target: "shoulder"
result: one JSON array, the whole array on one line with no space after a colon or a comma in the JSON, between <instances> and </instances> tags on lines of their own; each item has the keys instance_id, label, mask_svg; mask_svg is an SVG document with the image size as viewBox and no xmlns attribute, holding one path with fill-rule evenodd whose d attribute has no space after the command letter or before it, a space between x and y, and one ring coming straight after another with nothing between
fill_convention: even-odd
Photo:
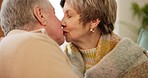
<instances>
[{"instance_id":1,"label":"shoulder","mask_svg":"<svg viewBox=\"0 0 148 78\"><path fill-rule=\"evenodd\" d=\"M37 31L27 32L26 32L15 34L15 38L23 44L20 45L25 45L32 46L32 47L40 45L41 48L42 46L43 45L47 46L47 45L51 47L51 46L55 46L59 48L59 45L51 38L46 34L45 34L42 32L38 30Z\"/></svg>"},{"instance_id":2,"label":"shoulder","mask_svg":"<svg viewBox=\"0 0 148 78\"><path fill-rule=\"evenodd\" d=\"M147 78L148 76L147 72L148 74L148 61L146 62L145 62L141 64L138 65L127 72L121 77L124 78L134 78L132 77L137 78Z\"/></svg>"},{"instance_id":3,"label":"shoulder","mask_svg":"<svg viewBox=\"0 0 148 78\"><path fill-rule=\"evenodd\" d=\"M35 51L38 52L45 51L47 52L52 51L56 51L60 52L58 51L62 52L60 49L59 45L52 39L47 35L39 32L29 32L21 30L14 30L9 33L8 34L8 35L1 40L1 46L7 46L8 49L9 47L11 50L13 45L13 49L17 50L17 51L24 52L26 51L26 53L29 52L27 53ZM8 46L6 45L10 45Z\"/></svg>"},{"instance_id":4,"label":"shoulder","mask_svg":"<svg viewBox=\"0 0 148 78\"><path fill-rule=\"evenodd\" d=\"M143 51L145 50L137 44L135 42L128 38L125 38L121 39L115 47L114 50L119 50L117 49L126 50L126 52L129 50L138 50L136 49Z\"/></svg>"}]
</instances>

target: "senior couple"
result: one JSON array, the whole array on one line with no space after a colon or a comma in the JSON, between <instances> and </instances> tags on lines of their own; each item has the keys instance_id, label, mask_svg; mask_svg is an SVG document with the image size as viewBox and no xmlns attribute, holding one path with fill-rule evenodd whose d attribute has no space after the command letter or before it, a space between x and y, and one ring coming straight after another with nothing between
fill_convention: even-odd
<instances>
[{"instance_id":1,"label":"senior couple","mask_svg":"<svg viewBox=\"0 0 148 78\"><path fill-rule=\"evenodd\" d=\"M61 7L63 7L64 16L61 22L60 22L55 15L54 9L48 0L3 0L0 17L1 21L0 23L5 35L5 36L0 42L0 78L147 78L148 76L147 71L148 73L148 59L147 52L142 48L129 39L122 39L113 33L114 25L116 19L116 15L117 5L115 0L61 0ZM59 47L64 41L64 35L67 42L71 42L66 45L65 50L64 49L65 55Z\"/></svg>"}]
</instances>

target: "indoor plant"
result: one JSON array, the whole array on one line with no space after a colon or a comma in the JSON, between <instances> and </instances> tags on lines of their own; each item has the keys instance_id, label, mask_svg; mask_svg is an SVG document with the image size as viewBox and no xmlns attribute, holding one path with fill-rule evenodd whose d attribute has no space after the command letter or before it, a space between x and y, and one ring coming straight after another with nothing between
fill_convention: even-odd
<instances>
[{"instance_id":1,"label":"indoor plant","mask_svg":"<svg viewBox=\"0 0 148 78\"><path fill-rule=\"evenodd\" d=\"M132 3L132 8L133 14L134 16L138 16L138 17L140 20L142 25L141 28L145 28L146 27L147 29L148 25L148 4L146 4L142 7L140 7L137 3L133 2L135 3Z\"/></svg>"}]
</instances>

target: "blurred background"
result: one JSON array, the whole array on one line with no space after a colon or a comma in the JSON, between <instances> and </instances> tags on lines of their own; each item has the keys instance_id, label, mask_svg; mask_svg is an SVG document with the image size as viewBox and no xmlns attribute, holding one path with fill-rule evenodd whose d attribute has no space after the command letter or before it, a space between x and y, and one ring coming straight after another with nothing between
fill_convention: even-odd
<instances>
[{"instance_id":1,"label":"blurred background","mask_svg":"<svg viewBox=\"0 0 148 78\"><path fill-rule=\"evenodd\" d=\"M117 20L115 25L115 29L114 32L119 35L119 36L123 38L124 37L128 37L132 39L134 41L139 45L143 47L148 50L148 0L116 0L118 5Z\"/></svg>"}]
</instances>

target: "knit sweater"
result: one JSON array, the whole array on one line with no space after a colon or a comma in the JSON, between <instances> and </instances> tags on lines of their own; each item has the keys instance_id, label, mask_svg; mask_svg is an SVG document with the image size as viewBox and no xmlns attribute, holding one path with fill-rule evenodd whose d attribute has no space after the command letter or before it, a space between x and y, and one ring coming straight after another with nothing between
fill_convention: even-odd
<instances>
[{"instance_id":1,"label":"knit sweater","mask_svg":"<svg viewBox=\"0 0 148 78\"><path fill-rule=\"evenodd\" d=\"M76 47L78 46L73 45L75 44L70 43L66 46L65 51L69 58L72 63L74 71L82 78L83 78L85 71L86 71L90 68L94 66L107 54L113 49L120 40L120 38L116 35L114 33L106 35L101 35L101 36L98 42L95 43L99 43L98 44L96 48L96 50L91 50L91 48L89 52L89 50L83 50L83 53L82 50L78 50L80 49ZM95 52L92 52L90 51L94 51ZM88 60L89 57L89 62Z\"/></svg>"},{"instance_id":2,"label":"knit sweater","mask_svg":"<svg viewBox=\"0 0 148 78\"><path fill-rule=\"evenodd\" d=\"M96 59L96 48L92 48L94 49L83 50L79 49L81 53L84 60L85 66L85 71L94 66L98 61Z\"/></svg>"},{"instance_id":3,"label":"knit sweater","mask_svg":"<svg viewBox=\"0 0 148 78\"><path fill-rule=\"evenodd\" d=\"M146 54L145 52L144 54L144 49L140 47L131 40L129 39L122 39L111 52L106 55L98 64L91 68L86 71L85 76L84 78L148 78L148 58Z\"/></svg>"},{"instance_id":4,"label":"knit sweater","mask_svg":"<svg viewBox=\"0 0 148 78\"><path fill-rule=\"evenodd\" d=\"M84 75L84 78L124 78L128 77L131 78L138 78L139 74L141 77L142 78L148 78L148 74L146 73L148 70L148 57L144 53L144 49L140 47L131 40L129 39L122 39L122 40L118 42L118 43L114 48L113 50L112 50L100 60L101 61L94 66L86 71L86 72L82 70L85 68L85 64L80 52L72 46L70 47L68 47L68 52L67 54L71 62L72 62L74 71L81 77L79 78L83 78ZM140 71L134 70L134 69L138 67L140 66L144 68L139 70ZM132 74L131 72L137 72L136 74ZM143 74L140 74L141 72ZM72 50L74 51L71 51ZM134 77L131 77L132 76Z\"/></svg>"}]
</instances>

